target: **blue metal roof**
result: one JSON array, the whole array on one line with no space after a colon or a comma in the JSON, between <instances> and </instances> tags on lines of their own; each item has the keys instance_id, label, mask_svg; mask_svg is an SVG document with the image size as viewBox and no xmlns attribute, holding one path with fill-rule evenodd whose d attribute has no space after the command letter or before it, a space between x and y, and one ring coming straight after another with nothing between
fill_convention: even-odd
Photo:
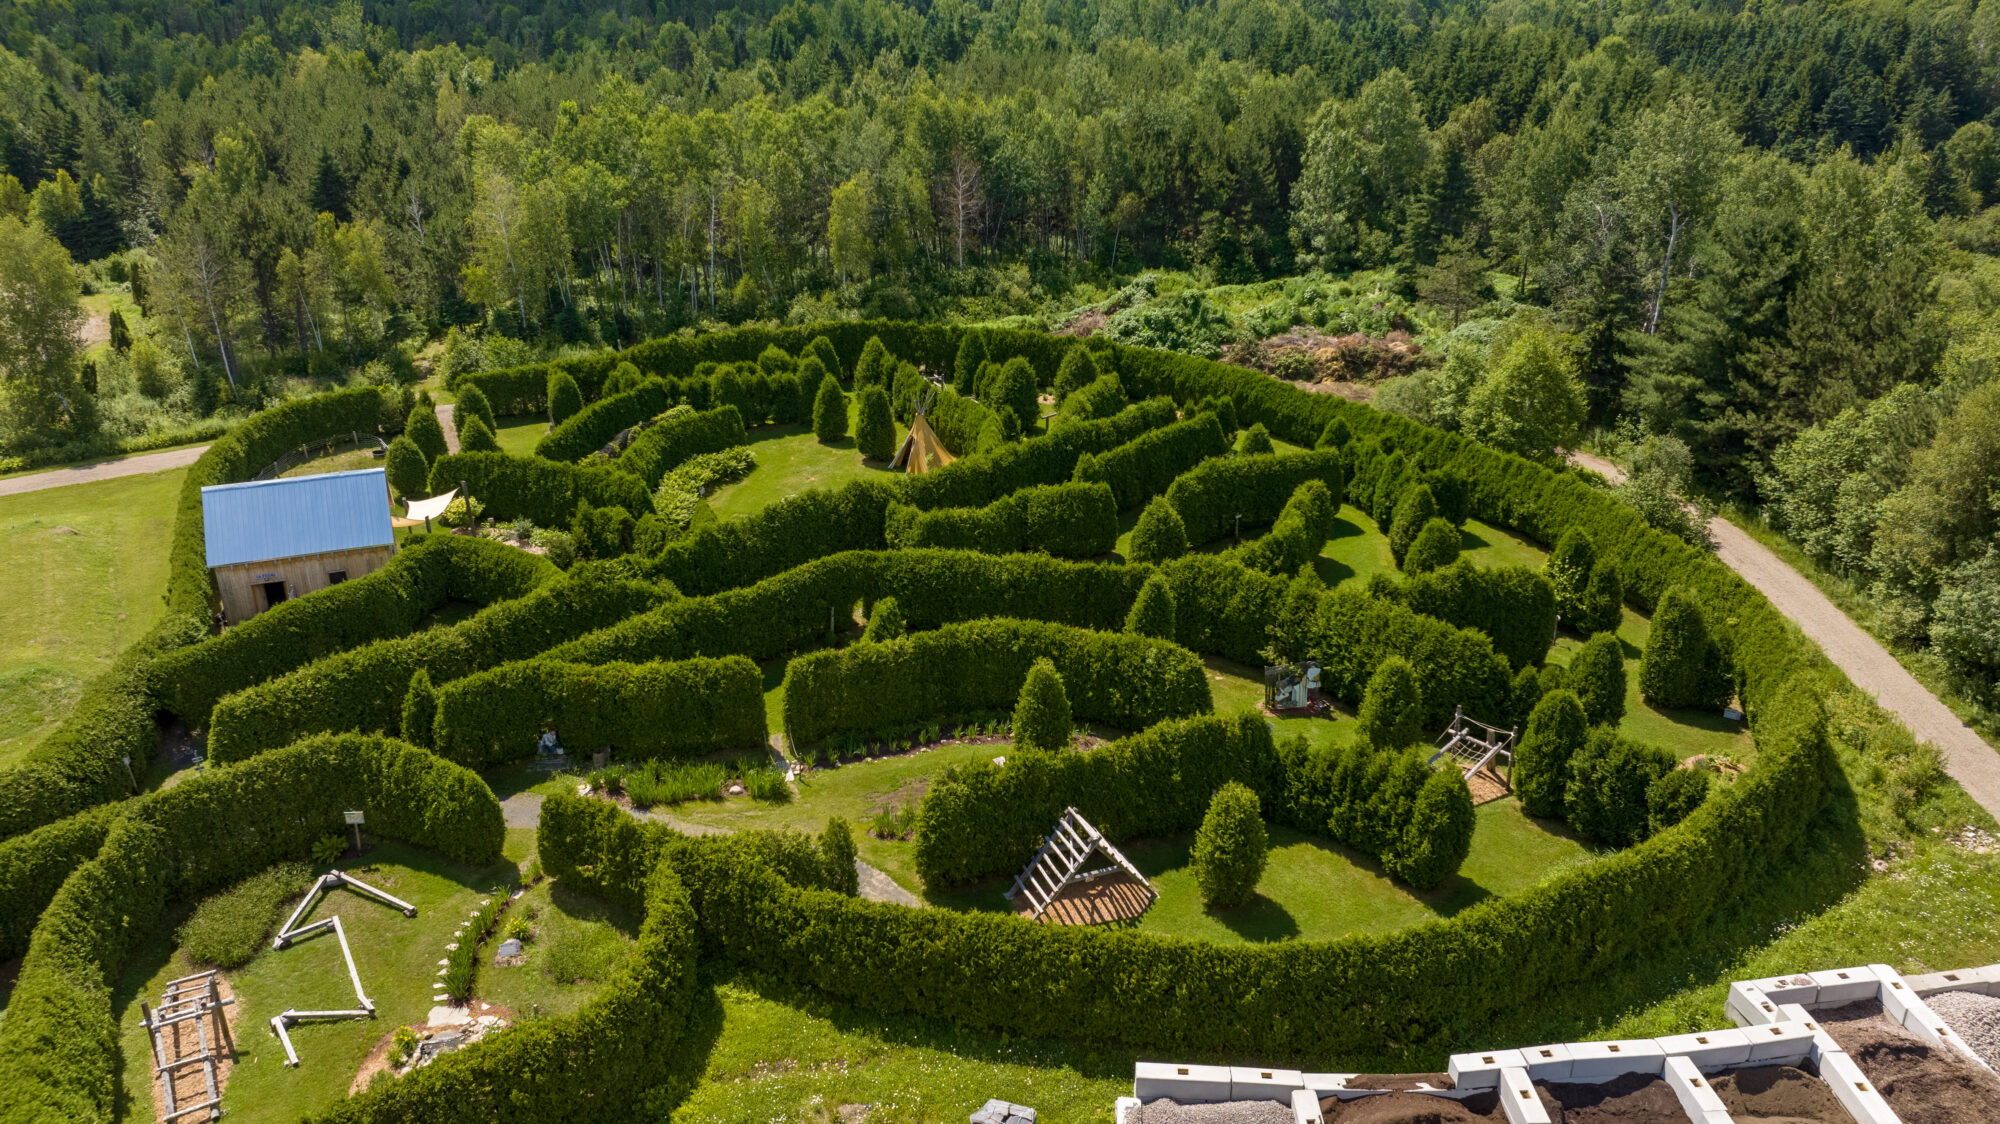
<instances>
[{"instance_id":1,"label":"blue metal roof","mask_svg":"<svg viewBox=\"0 0 2000 1124\"><path fill-rule=\"evenodd\" d=\"M384 469L369 469L204 487L201 492L208 568L392 544L393 530Z\"/></svg>"}]
</instances>

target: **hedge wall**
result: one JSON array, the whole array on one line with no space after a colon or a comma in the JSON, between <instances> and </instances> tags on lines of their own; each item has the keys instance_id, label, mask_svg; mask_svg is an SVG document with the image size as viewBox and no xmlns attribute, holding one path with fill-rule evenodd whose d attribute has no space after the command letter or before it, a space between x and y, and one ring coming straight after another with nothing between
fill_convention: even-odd
<instances>
[{"instance_id":1,"label":"hedge wall","mask_svg":"<svg viewBox=\"0 0 2000 1124\"><path fill-rule=\"evenodd\" d=\"M876 550L884 546L883 523L888 504L897 496L897 486L890 478L864 478L833 489L813 489L782 499L749 516L705 527L697 533L672 542L644 567L649 576L670 581L689 595L702 595L746 585L834 553L851 550Z\"/></svg>"},{"instance_id":2,"label":"hedge wall","mask_svg":"<svg viewBox=\"0 0 2000 1124\"><path fill-rule=\"evenodd\" d=\"M1110 418L1068 426L1049 435L1007 444L984 454L965 457L923 475L902 477L902 500L920 508L983 506L1029 486L1058 484L1072 479L1079 458L1087 453L1101 453L1126 444L1146 433L1174 423L1177 414L1172 403L1162 397L1136 404Z\"/></svg>"},{"instance_id":3,"label":"hedge wall","mask_svg":"<svg viewBox=\"0 0 2000 1124\"><path fill-rule=\"evenodd\" d=\"M1209 458L1221 456L1229 451L1228 440L1214 415L1205 413L1146 433L1127 443L1077 464L1076 479L1106 483L1112 488L1121 511L1136 508L1149 498L1167 490L1175 478Z\"/></svg>"},{"instance_id":4,"label":"hedge wall","mask_svg":"<svg viewBox=\"0 0 2000 1124\"><path fill-rule=\"evenodd\" d=\"M210 445L184 476L171 545L164 618L83 690L69 717L15 768L0 773L0 839L65 818L95 804L123 798L132 790L121 757L149 761L159 742L146 664L160 653L191 644L208 634L215 589L207 567L200 495L202 486L245 481L302 443L349 431L377 432L385 419L401 424L386 395L373 388L359 388L293 400L250 417Z\"/></svg>"},{"instance_id":5,"label":"hedge wall","mask_svg":"<svg viewBox=\"0 0 2000 1124\"><path fill-rule=\"evenodd\" d=\"M890 548L934 548L971 550L986 553L1041 551L1060 557L1080 558L1109 553L1114 549L1120 532L1117 507L1111 490L1103 484L1074 483L1029 487L981 508L945 508L926 511L900 503L891 503L885 517L885 537Z\"/></svg>"},{"instance_id":6,"label":"hedge wall","mask_svg":"<svg viewBox=\"0 0 2000 1124\"><path fill-rule=\"evenodd\" d=\"M1032 662L1045 656L1055 662L1076 718L1132 731L1213 708L1204 668L1192 653L1164 641L1129 634L1091 631L1047 622L995 618L950 625L895 640L811 653L791 660L784 679L784 717L789 735L799 743L812 743L836 731L894 729L929 719L1011 708Z\"/></svg>"},{"instance_id":7,"label":"hedge wall","mask_svg":"<svg viewBox=\"0 0 2000 1124\"><path fill-rule=\"evenodd\" d=\"M1339 499L1322 481L1309 480L1298 487L1267 535L1229 552L1229 558L1247 568L1277 575L1291 575L1320 555L1338 518Z\"/></svg>"},{"instance_id":8,"label":"hedge wall","mask_svg":"<svg viewBox=\"0 0 2000 1124\"><path fill-rule=\"evenodd\" d=\"M1004 767L982 761L950 769L932 781L921 803L914 838L916 867L927 888L940 889L1016 872L1025 865L1066 807L1073 806L1111 840L1188 831L1199 825L1216 790L1227 781L1240 781L1269 802L1280 792L1278 759L1267 724L1253 712L1228 715L1208 714L1166 722L1084 753L1010 755Z\"/></svg>"},{"instance_id":9,"label":"hedge wall","mask_svg":"<svg viewBox=\"0 0 2000 1124\"><path fill-rule=\"evenodd\" d=\"M207 726L211 709L220 698L339 651L414 631L428 614L449 600L486 604L521 597L560 573L548 560L487 538L435 534L410 545L373 574L283 603L201 643L162 656L151 668L161 706L198 728Z\"/></svg>"},{"instance_id":10,"label":"hedge wall","mask_svg":"<svg viewBox=\"0 0 2000 1124\"><path fill-rule=\"evenodd\" d=\"M536 457L565 462L581 461L602 449L620 432L655 417L687 399L687 392L682 383L653 378L631 390L596 401L544 434L532 452Z\"/></svg>"},{"instance_id":11,"label":"hedge wall","mask_svg":"<svg viewBox=\"0 0 2000 1124\"><path fill-rule=\"evenodd\" d=\"M954 456L963 457L989 452L1006 444L1000 416L981 402L960 395L948 386L937 389L936 395L926 413L926 420L939 439ZM907 426L910 419L906 417L902 419ZM914 414L913 401L909 413Z\"/></svg>"},{"instance_id":12,"label":"hedge wall","mask_svg":"<svg viewBox=\"0 0 2000 1124\"><path fill-rule=\"evenodd\" d=\"M1234 533L1239 513L1243 527L1252 528L1270 525L1299 486L1308 480L1321 480L1331 490L1336 508L1344 501L1346 477L1342 455L1336 450L1318 450L1310 452L1217 457L1201 462L1174 479L1166 490L1167 500L1181 516L1191 545L1198 545Z\"/></svg>"},{"instance_id":13,"label":"hedge wall","mask_svg":"<svg viewBox=\"0 0 2000 1124\"><path fill-rule=\"evenodd\" d=\"M641 478L649 489L657 489L661 480L667 473L693 456L719 451L747 442L747 436L741 414L732 406L723 406L716 409L668 419L646 430L636 437L618 459L618 465Z\"/></svg>"},{"instance_id":14,"label":"hedge wall","mask_svg":"<svg viewBox=\"0 0 2000 1124\"><path fill-rule=\"evenodd\" d=\"M580 664L542 658L509 663L450 682L439 690L432 746L443 757L478 770L531 756L546 723L552 725L565 746L580 753L614 745L623 757L694 757L715 751L763 747L767 738L761 672L748 658L733 656L638 664Z\"/></svg>"},{"instance_id":15,"label":"hedge wall","mask_svg":"<svg viewBox=\"0 0 2000 1124\"><path fill-rule=\"evenodd\" d=\"M1521 566L1478 568L1463 559L1452 566L1411 577L1388 587L1400 602L1419 613L1483 633L1515 669L1543 662L1553 642L1556 623L1555 597L1549 582L1537 571Z\"/></svg>"},{"instance_id":16,"label":"hedge wall","mask_svg":"<svg viewBox=\"0 0 2000 1124\"><path fill-rule=\"evenodd\" d=\"M459 862L484 866L499 859L505 829L498 803L478 776L404 743L351 735L314 739L236 767L200 772L175 787L128 802L95 858L78 868L56 894L37 925L0 1030L0 1102L8 1120L110 1121L118 1107L120 1062L111 990L129 955L159 921L167 901L201 895L283 860L304 858L318 837L340 831L342 810L364 809L371 832L433 849Z\"/></svg>"},{"instance_id":17,"label":"hedge wall","mask_svg":"<svg viewBox=\"0 0 2000 1124\"><path fill-rule=\"evenodd\" d=\"M504 521L523 517L544 527L567 527L580 501L587 501L594 507L621 506L636 517L653 511L651 495L642 479L608 464L576 465L535 457L522 457L500 452L449 453L432 464L428 487L435 496L465 483L488 517Z\"/></svg>"},{"instance_id":18,"label":"hedge wall","mask_svg":"<svg viewBox=\"0 0 2000 1124\"><path fill-rule=\"evenodd\" d=\"M626 577L619 562L583 562L517 600L498 603L455 625L430 629L343 652L221 699L211 714L207 746L212 760L235 761L288 744L308 734L344 730L393 732L398 728L402 699L412 674L422 667L438 685L509 660L530 658L553 646L653 608L675 597L674 590Z\"/></svg>"},{"instance_id":19,"label":"hedge wall","mask_svg":"<svg viewBox=\"0 0 2000 1124\"><path fill-rule=\"evenodd\" d=\"M0 960L10 960L24 953L40 913L70 874L99 850L115 816L123 812L121 806L106 803L0 843Z\"/></svg>"},{"instance_id":20,"label":"hedge wall","mask_svg":"<svg viewBox=\"0 0 2000 1124\"><path fill-rule=\"evenodd\" d=\"M1311 625L1308 654L1320 662L1323 690L1341 700L1358 706L1369 678L1385 657L1394 654L1408 660L1415 668L1423 700L1421 724L1428 731L1443 728L1461 704L1469 715L1508 715L1512 709L1510 668L1485 635L1418 614L1401 604L1374 598L1358 591L1344 590L1323 594Z\"/></svg>"}]
</instances>

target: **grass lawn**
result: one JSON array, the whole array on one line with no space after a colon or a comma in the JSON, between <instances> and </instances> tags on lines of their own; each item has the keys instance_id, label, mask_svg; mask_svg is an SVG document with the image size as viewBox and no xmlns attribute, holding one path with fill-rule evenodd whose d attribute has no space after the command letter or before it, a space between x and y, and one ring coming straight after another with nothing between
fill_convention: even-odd
<instances>
[{"instance_id":1,"label":"grass lawn","mask_svg":"<svg viewBox=\"0 0 2000 1124\"><path fill-rule=\"evenodd\" d=\"M136 641L159 619L168 568L167 550L185 468L81 484L0 498L0 524L7 532L0 550L0 768L11 768L66 717L85 683L105 670L118 653Z\"/></svg>"},{"instance_id":2,"label":"grass lawn","mask_svg":"<svg viewBox=\"0 0 2000 1124\"><path fill-rule=\"evenodd\" d=\"M416 919L346 888L326 895L305 920L340 915L365 991L377 1006L378 1018L303 1025L289 1031L302 1063L295 1069L285 1067L283 1047L269 1030L268 1019L286 1009L346 1009L356 1003L339 947L330 933L314 936L279 953L266 946L248 966L225 975L237 996L236 1060L223 1097L227 1117L237 1121L292 1121L344 1098L362 1061L397 1025L422 1024L430 1008L431 980L457 922L487 894L512 887L518 875L509 863L478 871L462 867L427 851L385 842L363 859L340 865L370 883L419 907ZM122 1076L128 1119L150 1119L152 1068L146 1034L138 1025L138 1002L156 1003L164 981L196 971L173 947L173 934L184 909L142 940L112 993L124 1060Z\"/></svg>"},{"instance_id":3,"label":"grass lawn","mask_svg":"<svg viewBox=\"0 0 2000 1124\"><path fill-rule=\"evenodd\" d=\"M546 415L517 415L497 418L498 429L495 435L503 452L519 456L531 456L536 446L549 430Z\"/></svg>"},{"instance_id":4,"label":"grass lawn","mask_svg":"<svg viewBox=\"0 0 2000 1124\"><path fill-rule=\"evenodd\" d=\"M370 439L358 445L348 439L333 443L332 452L296 465L280 474L285 478L384 467L384 460L374 454L378 446Z\"/></svg>"},{"instance_id":5,"label":"grass lawn","mask_svg":"<svg viewBox=\"0 0 2000 1124\"><path fill-rule=\"evenodd\" d=\"M1670 749L1680 758L1701 754L1726 756L1746 764L1755 756L1753 740L1745 723L1724 719L1718 712L1658 709L1640 699L1638 684L1639 662L1650 632L1650 620L1626 607L1617 633L1624 653L1626 678L1626 713L1618 725L1621 732L1632 738ZM1551 650L1548 662L1565 666L1583 644L1576 636L1564 633Z\"/></svg>"},{"instance_id":6,"label":"grass lawn","mask_svg":"<svg viewBox=\"0 0 2000 1124\"><path fill-rule=\"evenodd\" d=\"M1327 542L1316 562L1319 575L1329 588L1336 588L1348 582L1365 583L1370 576L1378 572L1397 572L1397 567L1386 536L1376 529L1372 519L1351 505L1343 505Z\"/></svg>"},{"instance_id":7,"label":"grass lawn","mask_svg":"<svg viewBox=\"0 0 2000 1124\"><path fill-rule=\"evenodd\" d=\"M634 946L640 919L621 908L551 880L544 880L511 906L506 919L527 918L533 934L524 945L526 964L499 968L490 960L502 934L497 933L481 951L474 987L479 999L513 1010L524 1019L568 1014L581 1006L624 961Z\"/></svg>"},{"instance_id":8,"label":"grass lawn","mask_svg":"<svg viewBox=\"0 0 2000 1124\"><path fill-rule=\"evenodd\" d=\"M763 426L751 430L748 447L756 457L756 467L740 481L718 488L707 502L719 518L727 519L750 515L776 501L813 488L828 488L870 475L889 475L888 465L864 461L856 449L852 433L858 408L850 395L850 436L829 446L819 443L808 425ZM897 442L901 441L908 430L897 425Z\"/></svg>"},{"instance_id":9,"label":"grass lawn","mask_svg":"<svg viewBox=\"0 0 2000 1124\"><path fill-rule=\"evenodd\" d=\"M868 1124L961 1124L988 1099L996 1097L1035 1108L1039 1119L1054 1124L1108 1119L1114 1099L1130 1092L1133 1056L906 1016L884 1017L834 1004L778 985L726 980L715 988L719 1008L709 1015L718 1032L700 1083L672 1116L676 1124L824 1124L843 1120L842 1105L868 1105Z\"/></svg>"}]
</instances>

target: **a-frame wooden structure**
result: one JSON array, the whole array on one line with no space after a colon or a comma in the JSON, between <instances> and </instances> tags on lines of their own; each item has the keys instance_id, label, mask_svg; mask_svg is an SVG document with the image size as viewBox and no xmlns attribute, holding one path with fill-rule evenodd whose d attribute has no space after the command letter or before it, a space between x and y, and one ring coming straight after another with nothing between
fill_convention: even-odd
<instances>
[{"instance_id":1,"label":"a-frame wooden structure","mask_svg":"<svg viewBox=\"0 0 2000 1124\"><path fill-rule=\"evenodd\" d=\"M1158 898L1157 892L1133 864L1072 806L1066 809L1035 855L1015 880L1010 898L1024 897L1037 921L1061 893L1072 885L1121 871L1131 876L1146 892L1148 904ZM1090 869L1092 857L1101 855L1109 864Z\"/></svg>"},{"instance_id":2,"label":"a-frame wooden structure","mask_svg":"<svg viewBox=\"0 0 2000 1124\"><path fill-rule=\"evenodd\" d=\"M914 474L921 474L950 463L956 459L930 427L924 415L937 393L932 387L920 398L906 438L891 463L891 468Z\"/></svg>"}]
</instances>

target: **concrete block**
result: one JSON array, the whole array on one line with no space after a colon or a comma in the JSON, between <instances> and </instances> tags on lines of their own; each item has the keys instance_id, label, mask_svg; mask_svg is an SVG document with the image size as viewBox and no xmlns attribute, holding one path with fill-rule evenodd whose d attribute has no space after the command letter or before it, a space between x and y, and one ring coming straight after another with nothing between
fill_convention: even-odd
<instances>
[{"instance_id":1,"label":"concrete block","mask_svg":"<svg viewBox=\"0 0 2000 1124\"><path fill-rule=\"evenodd\" d=\"M1834 1006L1874 998L1879 988L1879 977L1871 969L1856 967L1812 972L1810 976L1818 986L1818 997L1812 1001L1773 996L1776 1002L1796 1002L1809 1008L1817 1006Z\"/></svg>"},{"instance_id":2,"label":"concrete block","mask_svg":"<svg viewBox=\"0 0 2000 1124\"><path fill-rule=\"evenodd\" d=\"M1275 1101L1281 1103L1289 1103L1293 1091L1304 1087L1305 1083L1301 1071L1278 1069L1263 1069L1252 1067L1230 1067L1230 1101Z\"/></svg>"},{"instance_id":3,"label":"concrete block","mask_svg":"<svg viewBox=\"0 0 2000 1124\"><path fill-rule=\"evenodd\" d=\"M1571 1059L1570 1081L1589 1081L1606 1079L1629 1073L1658 1074L1662 1072L1665 1054L1653 1039L1637 1039L1575 1043L1569 1044Z\"/></svg>"},{"instance_id":4,"label":"concrete block","mask_svg":"<svg viewBox=\"0 0 2000 1124\"><path fill-rule=\"evenodd\" d=\"M1761 989L1743 982L1731 983L1725 1006L1726 1011L1736 1024L1743 1027L1766 1024L1778 1020L1777 1004L1766 996Z\"/></svg>"},{"instance_id":5,"label":"concrete block","mask_svg":"<svg viewBox=\"0 0 2000 1124\"><path fill-rule=\"evenodd\" d=\"M1136 1097L1127 1096L1117 1098L1114 1104L1114 1118L1115 1124L1129 1124L1136 1115L1136 1110L1142 1107L1142 1102Z\"/></svg>"},{"instance_id":6,"label":"concrete block","mask_svg":"<svg viewBox=\"0 0 2000 1124\"><path fill-rule=\"evenodd\" d=\"M1662 1076L1672 1089L1691 1120L1704 1121L1713 1113L1720 1113L1723 1119L1728 1120L1727 1108L1708 1083L1704 1073L1686 1056L1667 1057Z\"/></svg>"},{"instance_id":7,"label":"concrete block","mask_svg":"<svg viewBox=\"0 0 2000 1124\"><path fill-rule=\"evenodd\" d=\"M1921 998L1898 973L1884 965L1872 966L1878 972L1880 980L1877 994L1887 1017L1921 1033L1917 1024L1926 1020L1936 1022L1936 1016L1930 1012Z\"/></svg>"},{"instance_id":8,"label":"concrete block","mask_svg":"<svg viewBox=\"0 0 2000 1124\"><path fill-rule=\"evenodd\" d=\"M1780 1010L1785 1022L1802 1025L1813 1033L1813 1050L1811 1058L1816 1061L1820 1054L1844 1052L1842 1048L1825 1029L1805 1008L1795 1004L1780 1005Z\"/></svg>"},{"instance_id":9,"label":"concrete block","mask_svg":"<svg viewBox=\"0 0 2000 1124\"><path fill-rule=\"evenodd\" d=\"M1501 1070L1509 1068L1525 1068L1526 1064L1522 1051L1510 1049L1451 1055L1447 1071L1457 1089L1476 1090L1498 1087Z\"/></svg>"},{"instance_id":10,"label":"concrete block","mask_svg":"<svg viewBox=\"0 0 2000 1124\"><path fill-rule=\"evenodd\" d=\"M1303 1075L1303 1086L1323 1097L1345 1088L1345 1081L1357 1075L1353 1073L1307 1073Z\"/></svg>"},{"instance_id":11,"label":"concrete block","mask_svg":"<svg viewBox=\"0 0 2000 1124\"><path fill-rule=\"evenodd\" d=\"M1783 1021L1757 1027L1745 1028L1744 1032L1751 1042L1750 1064L1773 1065L1801 1065L1816 1053L1816 1025L1803 1021ZM1789 1004L1780 1007L1797 1007Z\"/></svg>"},{"instance_id":12,"label":"concrete block","mask_svg":"<svg viewBox=\"0 0 2000 1124\"><path fill-rule=\"evenodd\" d=\"M1551 1044L1521 1049L1525 1062L1527 1074L1534 1081L1562 1081L1569 1078L1572 1064L1569 1046L1561 1044Z\"/></svg>"},{"instance_id":13,"label":"concrete block","mask_svg":"<svg viewBox=\"0 0 2000 1124\"><path fill-rule=\"evenodd\" d=\"M1751 1043L1746 1029L1726 1028L1660 1038L1655 1040L1668 1057L1683 1056L1704 1072L1745 1064L1750 1057Z\"/></svg>"},{"instance_id":14,"label":"concrete block","mask_svg":"<svg viewBox=\"0 0 2000 1124\"><path fill-rule=\"evenodd\" d=\"M1551 1124L1551 1119L1535 1089L1528 1070L1510 1068L1502 1071L1500 1087L1500 1103L1509 1124Z\"/></svg>"},{"instance_id":15,"label":"concrete block","mask_svg":"<svg viewBox=\"0 0 2000 1124\"><path fill-rule=\"evenodd\" d=\"M1295 1124L1324 1124L1324 1118L1319 1105L1319 1097L1310 1089L1300 1088L1292 1091L1291 1103Z\"/></svg>"},{"instance_id":16,"label":"concrete block","mask_svg":"<svg viewBox=\"0 0 2000 1124\"><path fill-rule=\"evenodd\" d=\"M1789 975L1740 982L1756 988L1777 1004L1787 1002L1811 1005L1819 1001L1820 984L1816 978L1816 974L1796 973Z\"/></svg>"},{"instance_id":17,"label":"concrete block","mask_svg":"<svg viewBox=\"0 0 2000 1124\"><path fill-rule=\"evenodd\" d=\"M1911 980L1912 986L1922 994L1928 994L1932 991L1953 990L1966 990L1984 994L2000 996L2000 964L1956 970L1932 974L1942 982L1940 986L1926 990L1917 986L1915 979Z\"/></svg>"},{"instance_id":18,"label":"concrete block","mask_svg":"<svg viewBox=\"0 0 2000 1124\"><path fill-rule=\"evenodd\" d=\"M1230 1068L1223 1066L1146 1062L1135 1064L1134 1095L1147 1104L1164 1096L1178 1103L1217 1103L1229 1101L1232 1095Z\"/></svg>"},{"instance_id":19,"label":"concrete block","mask_svg":"<svg viewBox=\"0 0 2000 1124\"><path fill-rule=\"evenodd\" d=\"M1820 1063L1821 1075L1837 1098L1858 1124L1901 1124L1900 1120L1853 1060L1845 1052L1823 1055Z\"/></svg>"}]
</instances>

